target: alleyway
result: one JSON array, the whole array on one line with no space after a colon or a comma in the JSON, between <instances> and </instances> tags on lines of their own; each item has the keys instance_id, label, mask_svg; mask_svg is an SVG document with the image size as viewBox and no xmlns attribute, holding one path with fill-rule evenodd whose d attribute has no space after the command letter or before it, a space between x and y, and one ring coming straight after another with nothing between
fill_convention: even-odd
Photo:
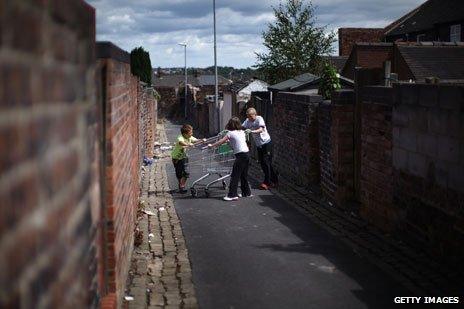
<instances>
[{"instance_id":1,"label":"alleyway","mask_svg":"<svg viewBox=\"0 0 464 309\"><path fill-rule=\"evenodd\" d=\"M200 308L384 308L391 307L395 296L412 295L406 289L356 253L342 242L322 229L286 202L269 191L253 190L254 197L233 202L221 201L224 191L216 188L208 199L201 195L197 198L192 198L189 194L183 195L174 192L174 204L181 223L188 250L193 273L193 281ZM179 126L166 123L166 133L169 141L174 140L179 131ZM170 188L177 188L172 166L168 163L167 170ZM191 179L197 178L201 171L191 168ZM253 182L252 187L258 187Z\"/></svg>"}]
</instances>

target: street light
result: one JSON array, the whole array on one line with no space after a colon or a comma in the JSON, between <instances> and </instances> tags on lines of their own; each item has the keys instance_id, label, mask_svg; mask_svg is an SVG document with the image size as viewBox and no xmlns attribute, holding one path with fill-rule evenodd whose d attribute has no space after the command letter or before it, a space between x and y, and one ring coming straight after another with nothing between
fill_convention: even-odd
<instances>
[{"instance_id":1,"label":"street light","mask_svg":"<svg viewBox=\"0 0 464 309\"><path fill-rule=\"evenodd\" d=\"M177 45L183 46L184 48L184 65L185 65L184 69L185 73L184 92L184 118L187 119L187 62L186 51L187 43L180 43Z\"/></svg>"},{"instance_id":2,"label":"street light","mask_svg":"<svg viewBox=\"0 0 464 309\"><path fill-rule=\"evenodd\" d=\"M216 34L216 2L217 1L213 0L213 6L214 26L214 58L215 78L215 107L217 111L217 128L219 132L220 130L220 110L218 100L218 82L217 61L217 55Z\"/></svg>"}]
</instances>

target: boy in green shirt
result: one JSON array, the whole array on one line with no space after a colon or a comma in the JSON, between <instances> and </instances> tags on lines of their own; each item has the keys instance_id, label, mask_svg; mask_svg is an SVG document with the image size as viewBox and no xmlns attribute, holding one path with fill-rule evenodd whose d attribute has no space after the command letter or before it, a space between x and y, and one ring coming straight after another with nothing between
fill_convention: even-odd
<instances>
[{"instance_id":1,"label":"boy in green shirt","mask_svg":"<svg viewBox=\"0 0 464 309\"><path fill-rule=\"evenodd\" d=\"M181 134L177 137L175 145L171 153L171 157L175 168L175 172L179 183L179 193L186 193L185 185L190 174L186 171L187 155L185 149L198 143L202 143L197 138L193 137L193 127L185 123L181 128Z\"/></svg>"}]
</instances>

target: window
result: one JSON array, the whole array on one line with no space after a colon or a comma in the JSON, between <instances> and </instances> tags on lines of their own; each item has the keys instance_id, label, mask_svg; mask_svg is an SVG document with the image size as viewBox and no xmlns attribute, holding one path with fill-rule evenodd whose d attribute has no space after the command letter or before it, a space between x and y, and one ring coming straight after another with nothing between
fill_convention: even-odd
<instances>
[{"instance_id":1,"label":"window","mask_svg":"<svg viewBox=\"0 0 464 309\"><path fill-rule=\"evenodd\" d=\"M461 40L461 25L459 24L457 25L452 25L450 28L450 42L460 42Z\"/></svg>"}]
</instances>

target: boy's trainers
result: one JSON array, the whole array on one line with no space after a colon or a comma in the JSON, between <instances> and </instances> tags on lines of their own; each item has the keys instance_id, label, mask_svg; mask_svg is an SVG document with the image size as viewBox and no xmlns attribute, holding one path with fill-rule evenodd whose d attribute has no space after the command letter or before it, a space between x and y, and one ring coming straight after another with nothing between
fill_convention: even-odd
<instances>
[{"instance_id":1,"label":"boy's trainers","mask_svg":"<svg viewBox=\"0 0 464 309\"><path fill-rule=\"evenodd\" d=\"M178 192L182 194L188 193L186 192L188 191L184 188L179 188L179 191Z\"/></svg>"},{"instance_id":2,"label":"boy's trainers","mask_svg":"<svg viewBox=\"0 0 464 309\"><path fill-rule=\"evenodd\" d=\"M222 199L225 201L234 201L238 200L238 197L230 197L226 196Z\"/></svg>"},{"instance_id":3,"label":"boy's trainers","mask_svg":"<svg viewBox=\"0 0 464 309\"><path fill-rule=\"evenodd\" d=\"M251 197L255 196L251 194L247 196L243 196L246 197ZM240 197L243 197L242 194L241 195L239 192L238 197L242 198Z\"/></svg>"}]
</instances>

